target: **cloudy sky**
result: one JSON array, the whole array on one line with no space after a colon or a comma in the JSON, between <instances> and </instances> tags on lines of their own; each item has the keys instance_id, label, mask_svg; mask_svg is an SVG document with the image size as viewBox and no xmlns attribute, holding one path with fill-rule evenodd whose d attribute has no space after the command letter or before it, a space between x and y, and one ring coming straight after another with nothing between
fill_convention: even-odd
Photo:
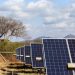
<instances>
[{"instance_id":1,"label":"cloudy sky","mask_svg":"<svg viewBox=\"0 0 75 75\"><path fill-rule=\"evenodd\" d=\"M0 0L0 15L7 16L20 20L26 25L27 29L27 31L30 37L35 38L41 36L45 36L49 37L47 36L54 37L63 37L68 34L75 34L75 0Z\"/></svg>"}]
</instances>

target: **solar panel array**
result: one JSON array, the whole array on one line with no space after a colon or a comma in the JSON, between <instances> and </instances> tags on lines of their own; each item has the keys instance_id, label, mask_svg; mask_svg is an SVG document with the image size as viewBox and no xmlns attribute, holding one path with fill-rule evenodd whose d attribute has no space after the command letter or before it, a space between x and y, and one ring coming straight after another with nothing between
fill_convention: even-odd
<instances>
[{"instance_id":1,"label":"solar panel array","mask_svg":"<svg viewBox=\"0 0 75 75\"><path fill-rule=\"evenodd\" d=\"M31 43L31 44L30 46L26 46L21 48L16 49L17 57L18 60L22 60L20 61L26 62L26 64L32 64L32 67L35 68L39 68L46 67L46 75L73 75L73 74L72 70L68 70L67 67L67 63L71 63L70 57L72 60L72 62L75 62L75 39L71 38L73 39L56 39L48 38L44 38L40 41L42 41L42 44L35 43ZM70 51L70 55L69 53Z\"/></svg>"},{"instance_id":2,"label":"solar panel array","mask_svg":"<svg viewBox=\"0 0 75 75\"><path fill-rule=\"evenodd\" d=\"M42 44L31 44L32 57L32 66L35 67L44 67L43 52L42 51Z\"/></svg>"},{"instance_id":3,"label":"solar panel array","mask_svg":"<svg viewBox=\"0 0 75 75\"><path fill-rule=\"evenodd\" d=\"M31 57L30 46L25 46L23 47L17 48L16 51L17 55L16 58L21 61L26 63L27 64L32 64Z\"/></svg>"}]
</instances>

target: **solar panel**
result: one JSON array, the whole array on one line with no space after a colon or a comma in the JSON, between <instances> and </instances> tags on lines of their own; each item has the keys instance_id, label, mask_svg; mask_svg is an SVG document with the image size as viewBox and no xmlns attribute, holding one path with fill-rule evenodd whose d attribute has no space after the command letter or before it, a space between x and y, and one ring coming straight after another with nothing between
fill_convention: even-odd
<instances>
[{"instance_id":1,"label":"solar panel","mask_svg":"<svg viewBox=\"0 0 75 75\"><path fill-rule=\"evenodd\" d=\"M44 54L46 61L45 59L46 73L48 75L73 75L72 71L69 71L67 68L67 63L71 62L70 61L68 50L67 46L66 41L65 39L43 39L43 45L44 43L43 48L45 53Z\"/></svg>"},{"instance_id":2,"label":"solar panel","mask_svg":"<svg viewBox=\"0 0 75 75\"><path fill-rule=\"evenodd\" d=\"M32 57L32 63L33 69L35 67L39 68L44 67L43 57L42 48L42 44L31 44Z\"/></svg>"},{"instance_id":3,"label":"solar panel","mask_svg":"<svg viewBox=\"0 0 75 75\"><path fill-rule=\"evenodd\" d=\"M25 46L25 56L24 54L25 58L24 56L25 60L25 63L28 64L32 64L31 59L31 55L30 46Z\"/></svg>"},{"instance_id":4,"label":"solar panel","mask_svg":"<svg viewBox=\"0 0 75 75\"><path fill-rule=\"evenodd\" d=\"M20 48L17 48L16 51L16 55L17 53L16 57L19 61L20 59Z\"/></svg>"},{"instance_id":5,"label":"solar panel","mask_svg":"<svg viewBox=\"0 0 75 75\"><path fill-rule=\"evenodd\" d=\"M72 59L72 63L73 61L75 64L75 39L68 39L68 42L71 54Z\"/></svg>"},{"instance_id":6,"label":"solar panel","mask_svg":"<svg viewBox=\"0 0 75 75\"><path fill-rule=\"evenodd\" d=\"M23 63L24 61L24 47L21 47L20 50L21 50L20 53L20 59Z\"/></svg>"}]
</instances>

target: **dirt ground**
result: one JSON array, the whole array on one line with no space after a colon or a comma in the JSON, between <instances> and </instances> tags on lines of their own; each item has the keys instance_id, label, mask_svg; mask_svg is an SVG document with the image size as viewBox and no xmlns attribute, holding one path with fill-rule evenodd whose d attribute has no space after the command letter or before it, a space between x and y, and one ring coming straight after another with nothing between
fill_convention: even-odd
<instances>
[{"instance_id":1,"label":"dirt ground","mask_svg":"<svg viewBox=\"0 0 75 75\"><path fill-rule=\"evenodd\" d=\"M0 53L0 75L4 75L4 71L1 70L6 67L8 64L6 61L6 60Z\"/></svg>"}]
</instances>

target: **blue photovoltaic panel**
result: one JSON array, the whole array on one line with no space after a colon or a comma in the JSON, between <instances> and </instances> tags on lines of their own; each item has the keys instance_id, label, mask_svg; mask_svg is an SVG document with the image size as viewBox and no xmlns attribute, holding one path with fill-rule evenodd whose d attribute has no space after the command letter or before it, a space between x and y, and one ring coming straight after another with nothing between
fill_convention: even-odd
<instances>
[{"instance_id":1,"label":"blue photovoltaic panel","mask_svg":"<svg viewBox=\"0 0 75 75\"><path fill-rule=\"evenodd\" d=\"M21 50L20 53L20 59L23 63L24 61L24 47L21 47L20 50Z\"/></svg>"},{"instance_id":2,"label":"blue photovoltaic panel","mask_svg":"<svg viewBox=\"0 0 75 75\"><path fill-rule=\"evenodd\" d=\"M16 57L19 61L20 59L20 48L17 48L16 51Z\"/></svg>"},{"instance_id":3,"label":"blue photovoltaic panel","mask_svg":"<svg viewBox=\"0 0 75 75\"><path fill-rule=\"evenodd\" d=\"M32 57L32 66L35 67L40 67L38 68L43 67L44 67L43 57L42 48L42 44L31 44Z\"/></svg>"},{"instance_id":4,"label":"blue photovoltaic panel","mask_svg":"<svg viewBox=\"0 0 75 75\"><path fill-rule=\"evenodd\" d=\"M68 50L67 46L66 41L65 39L43 39L43 45L44 43L43 49L44 47L45 56L46 62L45 60L46 63L45 64L47 68L46 69L47 75L73 75L71 70L70 72L67 68L67 63L70 63L69 54L68 55Z\"/></svg>"},{"instance_id":5,"label":"blue photovoltaic panel","mask_svg":"<svg viewBox=\"0 0 75 75\"><path fill-rule=\"evenodd\" d=\"M25 53L24 51L25 55L25 63L28 64L32 64L31 59L31 55L30 46L25 46Z\"/></svg>"},{"instance_id":6,"label":"blue photovoltaic panel","mask_svg":"<svg viewBox=\"0 0 75 75\"><path fill-rule=\"evenodd\" d=\"M71 54L72 59L72 63L73 61L75 64L75 39L68 39L68 42Z\"/></svg>"}]
</instances>

